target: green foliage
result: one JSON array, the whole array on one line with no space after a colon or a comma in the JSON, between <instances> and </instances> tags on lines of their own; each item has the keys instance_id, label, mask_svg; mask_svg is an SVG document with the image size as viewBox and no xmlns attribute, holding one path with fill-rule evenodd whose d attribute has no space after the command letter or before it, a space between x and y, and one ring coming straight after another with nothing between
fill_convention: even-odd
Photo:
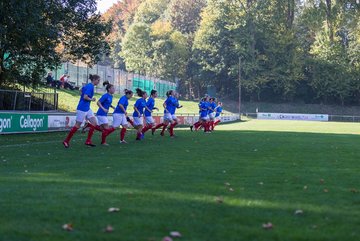
<instances>
[{"instance_id":1,"label":"green foliage","mask_svg":"<svg viewBox=\"0 0 360 241\"><path fill-rule=\"evenodd\" d=\"M36 83L41 80L45 69L50 69L59 64L61 59L74 60L80 59L89 64L96 63L99 59L99 55L107 50L108 45L104 40L106 35L109 31L109 25L102 21L100 15L96 14L96 0L62 1L43 1L39 0L29 1L10 0L0 2L0 84L16 81L26 84Z\"/></svg>"}]
</instances>

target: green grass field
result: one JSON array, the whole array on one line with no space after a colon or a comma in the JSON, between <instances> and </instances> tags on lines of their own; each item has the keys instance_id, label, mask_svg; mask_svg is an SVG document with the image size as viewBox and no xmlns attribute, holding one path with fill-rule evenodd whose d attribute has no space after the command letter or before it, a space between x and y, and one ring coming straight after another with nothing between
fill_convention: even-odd
<instances>
[{"instance_id":1,"label":"green grass field","mask_svg":"<svg viewBox=\"0 0 360 241\"><path fill-rule=\"evenodd\" d=\"M83 145L85 134L76 134L70 149L64 149L60 143L67 133L36 134L0 136L0 241L41 241L74 240L81 241L104 240L160 240L171 231L179 231L184 237L174 240L199 241L304 240L360 240L360 148L360 125L348 123L330 123L252 120L247 122L220 125L214 133L207 135L201 132L193 133L186 129L176 129L177 139L147 135L144 141L136 143L134 133L128 136L129 145L118 144L118 133L109 137L110 147L87 148ZM74 229L71 233L61 229L64 223L73 223ZM108 225L114 226L114 233L104 233L103 229ZM274 225L272 230L264 230L261 225L270 222ZM121 212L107 213L109 207L119 207ZM303 210L303 215L295 215L295 210ZM99 143L99 136L95 135L94 142Z\"/></svg>"}]
</instances>

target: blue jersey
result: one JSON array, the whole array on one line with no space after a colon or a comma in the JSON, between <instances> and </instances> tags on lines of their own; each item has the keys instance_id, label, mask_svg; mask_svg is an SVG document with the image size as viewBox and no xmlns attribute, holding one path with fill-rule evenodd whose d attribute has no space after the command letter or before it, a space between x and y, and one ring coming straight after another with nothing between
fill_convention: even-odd
<instances>
[{"instance_id":1,"label":"blue jersey","mask_svg":"<svg viewBox=\"0 0 360 241\"><path fill-rule=\"evenodd\" d=\"M90 110L90 107L91 101L85 100L84 97L86 94L89 98L93 98L94 94L94 85L91 83L89 83L82 88L81 93L82 91L79 103L77 107L77 111L78 110L86 112Z\"/></svg>"},{"instance_id":2,"label":"blue jersey","mask_svg":"<svg viewBox=\"0 0 360 241\"><path fill-rule=\"evenodd\" d=\"M118 103L116 108L115 109L113 113L120 114L125 114L125 112L119 107L120 103L124 108L126 112L127 109L128 103L128 97L127 99L126 95L125 95L121 97Z\"/></svg>"},{"instance_id":3,"label":"blue jersey","mask_svg":"<svg viewBox=\"0 0 360 241\"><path fill-rule=\"evenodd\" d=\"M142 116L144 112L144 109L146 105L146 100L142 98L141 98L139 99L135 102L134 108L135 107L136 107L140 114L140 116L139 115L137 111L134 111L133 116L134 117L138 117Z\"/></svg>"},{"instance_id":4,"label":"blue jersey","mask_svg":"<svg viewBox=\"0 0 360 241\"><path fill-rule=\"evenodd\" d=\"M201 106L204 101L200 101L198 105L199 107L199 115L201 112Z\"/></svg>"},{"instance_id":5,"label":"blue jersey","mask_svg":"<svg viewBox=\"0 0 360 241\"><path fill-rule=\"evenodd\" d=\"M173 115L175 114L176 110L179 106L179 102L178 99L174 98L173 99L173 108L172 108L170 113Z\"/></svg>"},{"instance_id":6,"label":"blue jersey","mask_svg":"<svg viewBox=\"0 0 360 241\"><path fill-rule=\"evenodd\" d=\"M206 117L208 115L208 111L209 105L210 103L206 101L203 101L200 106L201 110L200 113L201 117Z\"/></svg>"},{"instance_id":7,"label":"blue jersey","mask_svg":"<svg viewBox=\"0 0 360 241\"><path fill-rule=\"evenodd\" d=\"M219 117L222 112L222 107L220 106L219 105L216 109L216 117Z\"/></svg>"},{"instance_id":8,"label":"blue jersey","mask_svg":"<svg viewBox=\"0 0 360 241\"><path fill-rule=\"evenodd\" d=\"M164 113L170 113L170 114L175 112L176 111L172 109L176 108L175 105L175 98L173 96L169 96L166 100L165 102L166 108L165 110L164 108Z\"/></svg>"},{"instance_id":9,"label":"blue jersey","mask_svg":"<svg viewBox=\"0 0 360 241\"><path fill-rule=\"evenodd\" d=\"M109 110L110 107L112 103L113 97L111 94L107 93L103 95L99 100L99 101L104 108L108 110ZM101 108L99 108L97 112L97 115L100 116L107 116L107 113Z\"/></svg>"},{"instance_id":10,"label":"blue jersey","mask_svg":"<svg viewBox=\"0 0 360 241\"><path fill-rule=\"evenodd\" d=\"M213 113L216 107L216 103L215 102L211 102L210 104L209 102L209 108L210 106L209 110L209 114Z\"/></svg>"},{"instance_id":11,"label":"blue jersey","mask_svg":"<svg viewBox=\"0 0 360 241\"><path fill-rule=\"evenodd\" d=\"M155 99L151 97L149 97L147 102L146 105L147 106L149 110L153 110L155 106ZM147 117L149 117L153 114L146 109L145 110L145 116Z\"/></svg>"}]
</instances>

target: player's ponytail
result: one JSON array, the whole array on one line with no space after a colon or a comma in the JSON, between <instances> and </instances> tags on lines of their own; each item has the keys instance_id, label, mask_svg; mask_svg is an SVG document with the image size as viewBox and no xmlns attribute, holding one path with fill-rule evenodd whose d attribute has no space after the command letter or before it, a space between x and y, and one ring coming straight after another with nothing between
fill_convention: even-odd
<instances>
[{"instance_id":1,"label":"player's ponytail","mask_svg":"<svg viewBox=\"0 0 360 241\"><path fill-rule=\"evenodd\" d=\"M89 78L91 81L92 82L96 80L100 80L100 76L98 75L93 75L91 74L90 73Z\"/></svg>"},{"instance_id":2,"label":"player's ponytail","mask_svg":"<svg viewBox=\"0 0 360 241\"><path fill-rule=\"evenodd\" d=\"M104 87L106 87L106 91L109 92L109 90L114 86L108 82L110 81L104 81L103 84Z\"/></svg>"},{"instance_id":3,"label":"player's ponytail","mask_svg":"<svg viewBox=\"0 0 360 241\"><path fill-rule=\"evenodd\" d=\"M155 95L157 92L157 90L152 90L151 92L151 96Z\"/></svg>"},{"instance_id":4,"label":"player's ponytail","mask_svg":"<svg viewBox=\"0 0 360 241\"><path fill-rule=\"evenodd\" d=\"M136 92L139 97L143 97L145 93L146 94L147 93L139 88L136 88Z\"/></svg>"},{"instance_id":5,"label":"player's ponytail","mask_svg":"<svg viewBox=\"0 0 360 241\"><path fill-rule=\"evenodd\" d=\"M124 89L124 94L127 95L132 95L133 93L133 91L126 89Z\"/></svg>"},{"instance_id":6,"label":"player's ponytail","mask_svg":"<svg viewBox=\"0 0 360 241\"><path fill-rule=\"evenodd\" d=\"M173 94L173 90L170 90L166 92L166 96L169 97Z\"/></svg>"}]
</instances>

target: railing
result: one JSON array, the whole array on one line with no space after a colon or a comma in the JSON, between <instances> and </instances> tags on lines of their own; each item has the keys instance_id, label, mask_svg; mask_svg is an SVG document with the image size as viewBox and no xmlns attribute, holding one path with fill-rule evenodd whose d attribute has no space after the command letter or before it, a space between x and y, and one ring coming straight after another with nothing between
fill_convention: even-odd
<instances>
[{"instance_id":1,"label":"railing","mask_svg":"<svg viewBox=\"0 0 360 241\"><path fill-rule=\"evenodd\" d=\"M0 110L19 111L51 111L58 110L58 94L54 93L40 93L26 92L6 90L0 90Z\"/></svg>"}]
</instances>

